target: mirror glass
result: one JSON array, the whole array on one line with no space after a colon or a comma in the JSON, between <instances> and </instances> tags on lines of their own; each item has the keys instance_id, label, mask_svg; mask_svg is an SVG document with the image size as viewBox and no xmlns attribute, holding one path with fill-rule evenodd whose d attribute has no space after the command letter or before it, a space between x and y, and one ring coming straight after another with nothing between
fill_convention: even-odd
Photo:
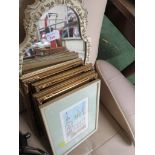
<instances>
[{"instance_id":1,"label":"mirror glass","mask_svg":"<svg viewBox=\"0 0 155 155\"><path fill-rule=\"evenodd\" d=\"M82 40L80 32L80 26L78 17L76 13L70 8L65 5L57 5L52 8L44 13L37 22L36 24L37 28L37 32L34 32L34 36L32 44L32 46L26 49L25 48L23 63L23 71L28 72L25 70L27 70L25 66L35 61L42 61L48 59L50 59L54 54L63 52L65 51L78 53L78 57L82 58L84 61L85 53L85 42ZM32 65L33 69L35 66ZM30 64L29 67L27 68L30 68Z\"/></svg>"}]
</instances>

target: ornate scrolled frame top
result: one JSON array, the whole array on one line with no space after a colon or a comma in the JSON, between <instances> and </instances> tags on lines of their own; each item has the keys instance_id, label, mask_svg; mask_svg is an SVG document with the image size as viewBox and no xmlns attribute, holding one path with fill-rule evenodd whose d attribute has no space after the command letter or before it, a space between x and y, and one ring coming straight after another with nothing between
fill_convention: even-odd
<instances>
[{"instance_id":1,"label":"ornate scrolled frame top","mask_svg":"<svg viewBox=\"0 0 155 155\"><path fill-rule=\"evenodd\" d=\"M19 55L19 72L21 76L22 74L22 67L24 50L32 45L32 43L34 36L34 32L38 31L37 30L37 26L36 23L40 18L44 12L50 9L56 5L64 4L69 7L73 9L77 15L79 19L80 28L81 36L86 45L85 58L85 63L88 63L89 61L89 54L91 47L91 41L86 32L87 22L87 11L83 8L81 0L35 0L35 3L31 5L28 5L28 6L25 11L24 27L26 32L26 36L23 42L20 44L19 49L20 50Z\"/></svg>"}]
</instances>

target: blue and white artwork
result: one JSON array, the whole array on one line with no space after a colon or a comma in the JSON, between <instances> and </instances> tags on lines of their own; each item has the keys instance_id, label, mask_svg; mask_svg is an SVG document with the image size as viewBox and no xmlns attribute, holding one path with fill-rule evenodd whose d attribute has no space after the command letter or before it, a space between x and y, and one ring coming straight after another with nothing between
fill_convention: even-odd
<instances>
[{"instance_id":1,"label":"blue and white artwork","mask_svg":"<svg viewBox=\"0 0 155 155\"><path fill-rule=\"evenodd\" d=\"M76 137L88 128L88 98L86 98L80 101L81 102L76 103L70 107L66 109L61 112L60 113L61 124L62 126L64 139L65 143L67 143Z\"/></svg>"}]
</instances>

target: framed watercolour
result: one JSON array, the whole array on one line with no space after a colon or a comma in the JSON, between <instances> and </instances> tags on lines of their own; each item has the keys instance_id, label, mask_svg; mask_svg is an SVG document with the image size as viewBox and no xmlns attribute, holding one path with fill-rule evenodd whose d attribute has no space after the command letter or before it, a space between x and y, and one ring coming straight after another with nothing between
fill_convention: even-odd
<instances>
[{"instance_id":1,"label":"framed watercolour","mask_svg":"<svg viewBox=\"0 0 155 155\"><path fill-rule=\"evenodd\" d=\"M95 80L91 82L90 82L59 97L42 105L39 106L44 125L49 139L50 144L52 148L54 155L65 155L67 154L85 140L90 136L97 130L98 122L99 101L100 85L100 80Z\"/></svg>"}]
</instances>

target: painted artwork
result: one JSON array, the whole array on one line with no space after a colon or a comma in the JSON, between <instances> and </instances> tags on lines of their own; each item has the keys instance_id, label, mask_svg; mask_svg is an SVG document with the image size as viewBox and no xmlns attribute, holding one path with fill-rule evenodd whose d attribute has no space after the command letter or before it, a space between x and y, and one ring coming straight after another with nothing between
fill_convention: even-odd
<instances>
[{"instance_id":1,"label":"painted artwork","mask_svg":"<svg viewBox=\"0 0 155 155\"><path fill-rule=\"evenodd\" d=\"M75 138L80 134L85 131L88 127L88 98L86 98L84 99L70 107L66 109L61 112L60 113L61 125L62 125L64 140L66 144Z\"/></svg>"}]
</instances>

